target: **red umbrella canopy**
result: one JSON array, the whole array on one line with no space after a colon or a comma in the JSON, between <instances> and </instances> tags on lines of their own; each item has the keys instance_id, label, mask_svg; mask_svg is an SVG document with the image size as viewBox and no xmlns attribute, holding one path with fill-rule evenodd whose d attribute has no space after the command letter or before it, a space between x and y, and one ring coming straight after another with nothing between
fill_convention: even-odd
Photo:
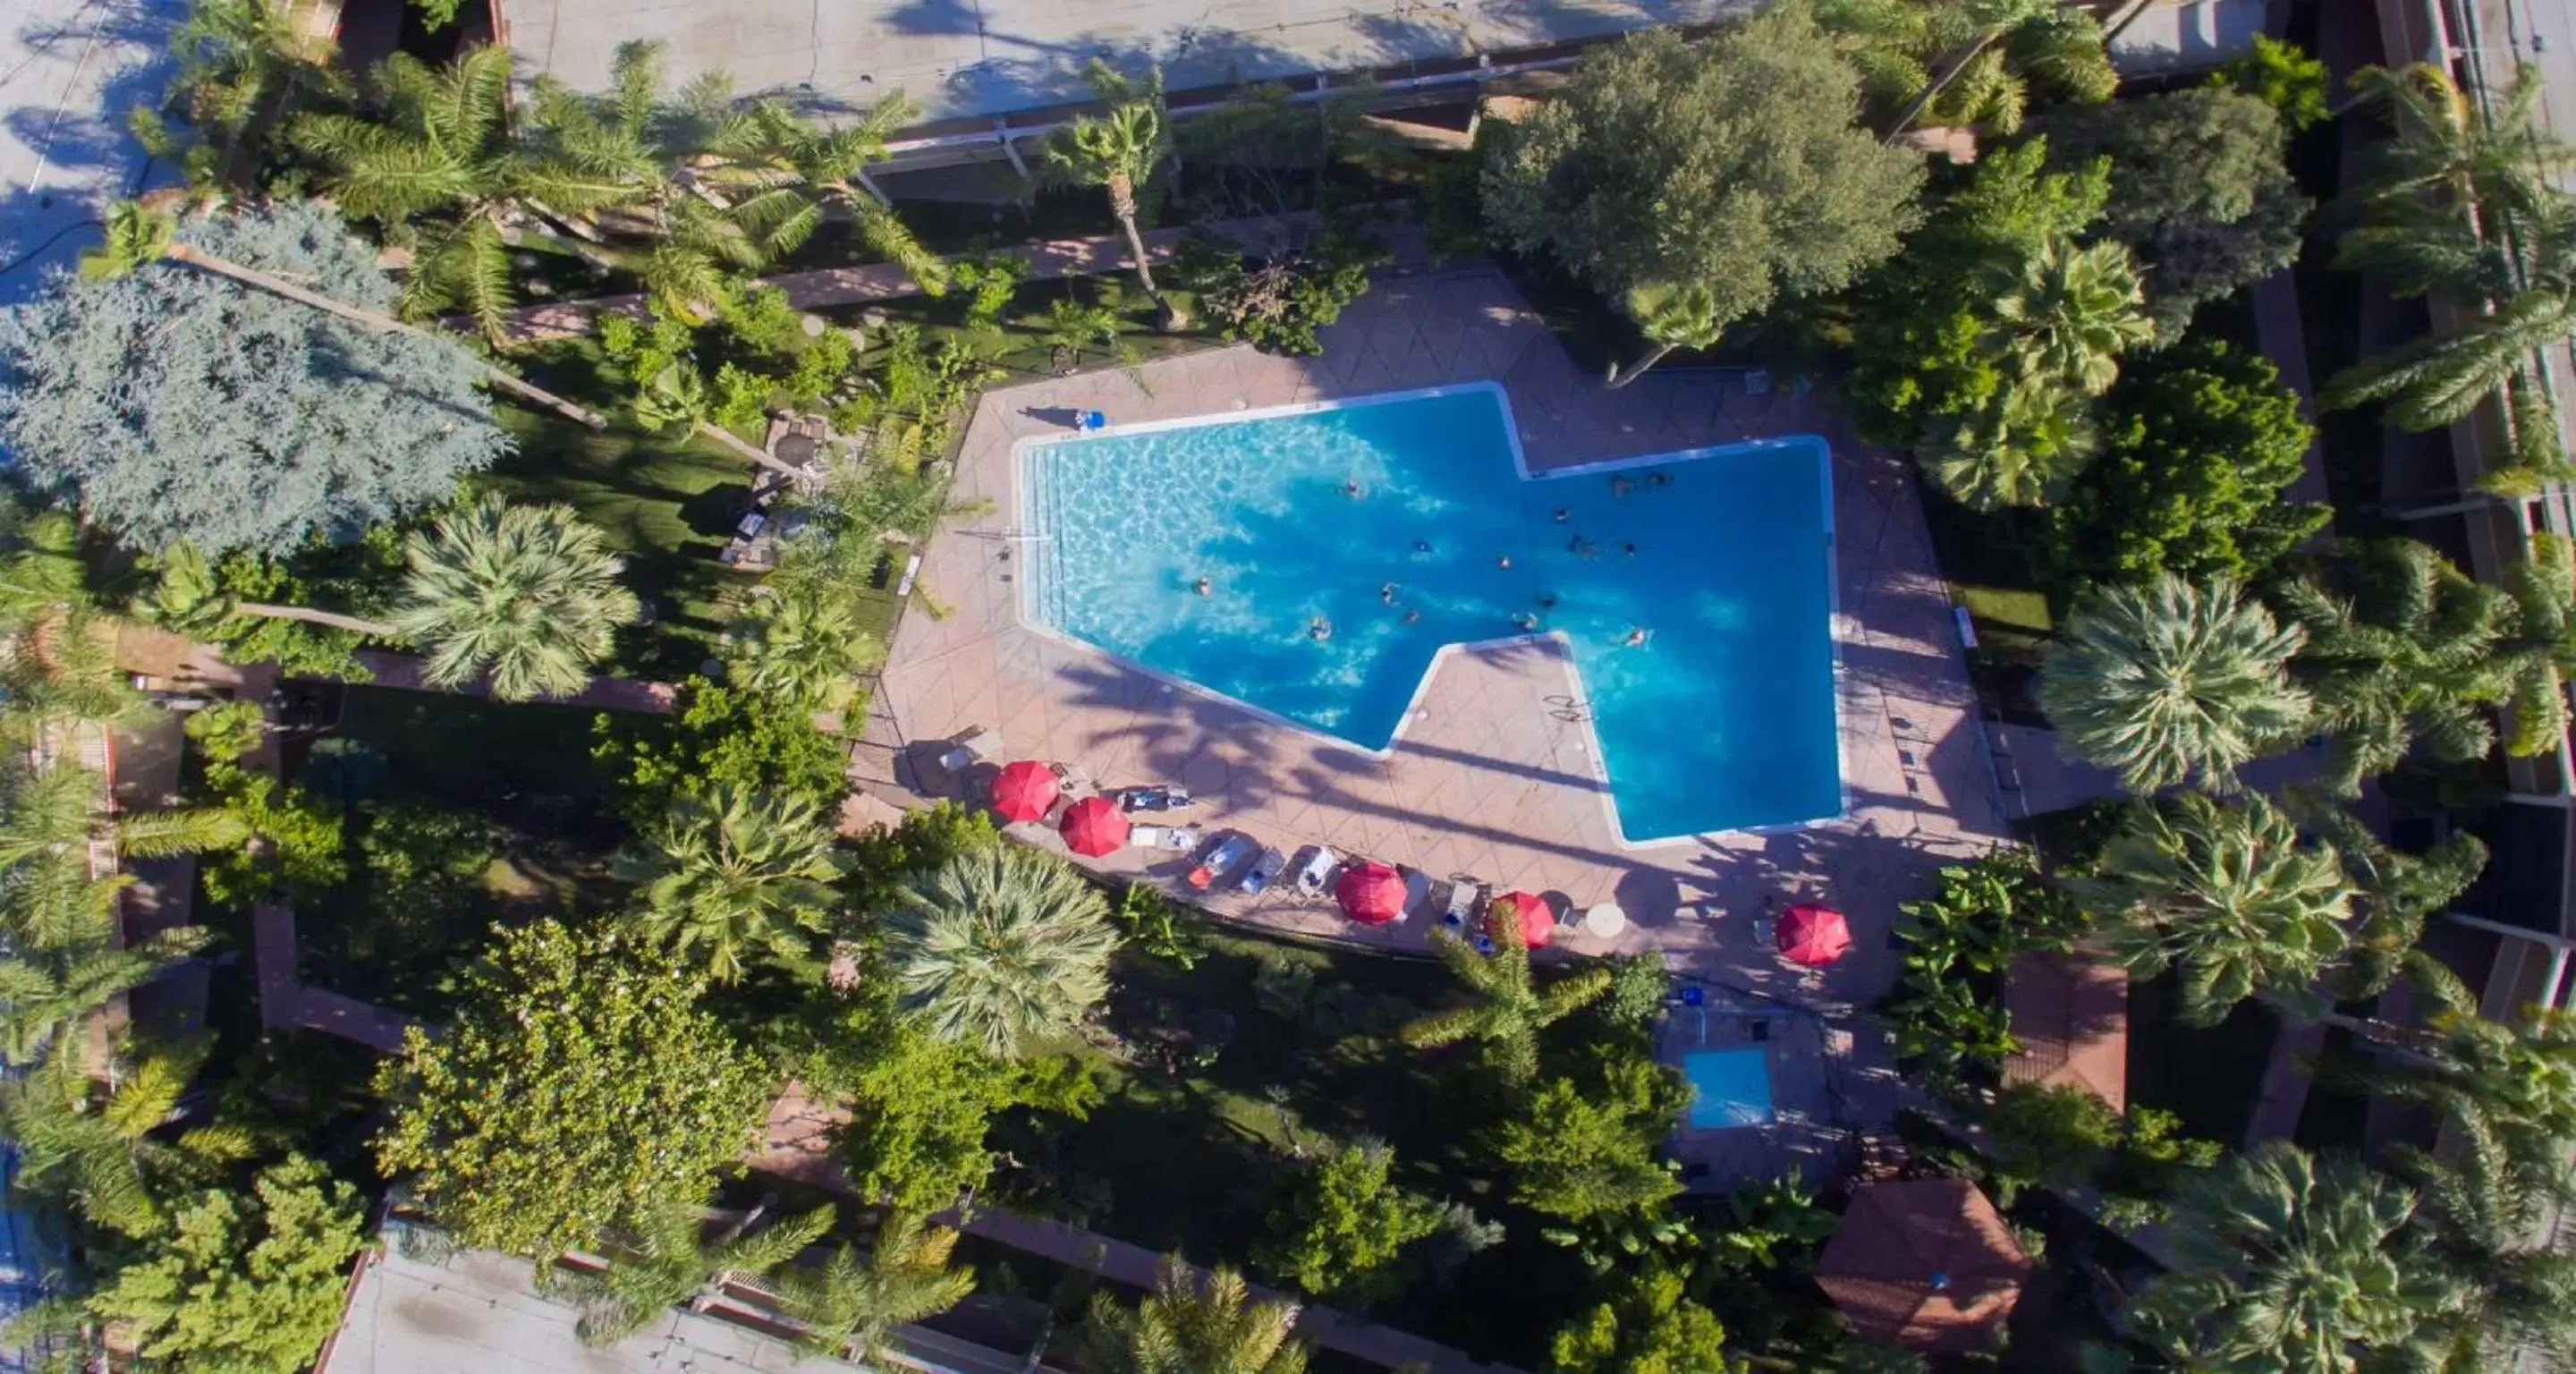
<instances>
[{"instance_id":1,"label":"red umbrella canopy","mask_svg":"<svg viewBox=\"0 0 2576 1374\"><path fill-rule=\"evenodd\" d=\"M1800 904L1790 908L1776 925L1776 941L1779 951L1793 962L1813 966L1827 965L1836 961L1851 948L1852 938L1846 917L1837 910L1814 904Z\"/></svg>"},{"instance_id":2,"label":"red umbrella canopy","mask_svg":"<svg viewBox=\"0 0 2576 1374\"><path fill-rule=\"evenodd\" d=\"M1067 808L1060 824L1061 832L1073 853L1091 857L1105 856L1125 846L1130 834L1130 823L1114 802L1105 797L1093 796L1078 801Z\"/></svg>"},{"instance_id":3,"label":"red umbrella canopy","mask_svg":"<svg viewBox=\"0 0 2576 1374\"><path fill-rule=\"evenodd\" d=\"M1515 891L1495 901L1490 914L1491 928L1498 933L1510 922L1516 920L1525 946L1532 949L1544 947L1552 940L1555 926L1554 913L1542 897L1525 891Z\"/></svg>"},{"instance_id":4,"label":"red umbrella canopy","mask_svg":"<svg viewBox=\"0 0 2576 1374\"><path fill-rule=\"evenodd\" d=\"M1009 764L1000 771L992 786L991 801L995 811L1010 822L1034 821L1043 817L1052 806L1060 790L1058 781L1047 764L1025 760Z\"/></svg>"},{"instance_id":5,"label":"red umbrella canopy","mask_svg":"<svg viewBox=\"0 0 2576 1374\"><path fill-rule=\"evenodd\" d=\"M1336 898L1350 919L1365 925L1380 925L1393 921L1401 915L1407 895L1405 883L1398 869L1373 859L1345 869L1336 886Z\"/></svg>"}]
</instances>

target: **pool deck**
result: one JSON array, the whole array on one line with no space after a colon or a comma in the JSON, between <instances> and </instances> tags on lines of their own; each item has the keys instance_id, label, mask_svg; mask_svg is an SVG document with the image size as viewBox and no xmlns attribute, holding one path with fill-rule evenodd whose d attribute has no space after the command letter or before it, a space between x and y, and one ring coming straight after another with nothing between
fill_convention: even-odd
<instances>
[{"instance_id":1,"label":"pool deck","mask_svg":"<svg viewBox=\"0 0 2576 1374\"><path fill-rule=\"evenodd\" d=\"M948 777L934 762L952 738L989 727L1006 742L998 761L1033 757L1081 767L1103 788L1165 781L1187 786L1203 803L1183 817L1209 835L1235 828L1288 850L1319 842L1443 879L1459 874L1548 895L1561 911L1616 900L1632 918L1624 934L1607 941L1568 928L1558 943L1578 954L1661 948L1677 972L1842 1020L1880 994L1895 973L1888 932L1931 868L1978 853L2004 832L1958 640L1906 463L1851 438L1824 388L1798 395L1784 375L1753 397L1739 374L1671 371L1615 392L1575 368L1506 279L1487 268L1385 278L1325 333L1321 358L1281 359L1242 346L987 393L971 421L958 462L956 495L992 509L956 521L925 548L919 585L947 614L927 614L918 598L897 630L854 768L861 815L971 791L976 779ZM1832 445L1839 594L1839 715L1846 815L1778 832L1720 834L1632 849L1615 842L1589 727L1549 700L1578 694L1561 644L1536 640L1446 653L1394 746L1383 759L1183 686L1023 622L1016 573L1016 442L1061 434L1074 410L1102 409L1115 424L1197 416L1482 380L1502 383L1532 472L1771 436L1816 433ZM1301 900L1283 883L1258 899L1229 893L1205 904L1224 917L1418 951L1438 921L1425 910L1377 931L1358 931L1328 902ZM1821 974L1788 966L1754 935L1767 905L1824 900L1852 917L1856 948ZM1092 863L1102 871L1177 876L1191 863L1129 850ZM1054 845L1044 826L1018 826L1015 835ZM1865 1028L1850 1060L1875 1061ZM1886 1089L1884 1070L1847 1061Z\"/></svg>"}]
</instances>

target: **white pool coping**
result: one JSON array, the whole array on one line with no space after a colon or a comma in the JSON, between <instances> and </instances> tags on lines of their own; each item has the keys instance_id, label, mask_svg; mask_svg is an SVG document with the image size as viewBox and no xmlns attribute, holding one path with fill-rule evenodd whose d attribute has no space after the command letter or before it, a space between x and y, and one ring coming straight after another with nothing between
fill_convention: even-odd
<instances>
[{"instance_id":1,"label":"white pool coping","mask_svg":"<svg viewBox=\"0 0 2576 1374\"><path fill-rule=\"evenodd\" d=\"M1843 697L1847 690L1831 446L1820 434L1794 434L1590 462L1535 473L1529 467L1507 390L1496 381L1475 381L1401 391L1148 421L1063 434L1023 436L1011 448L1012 511L1015 527L1034 533L1028 465L1035 450L1101 439L1264 420L1479 392L1491 395L1499 408L1515 471L1522 482L1538 482L1704 460L1733 454L1806 446L1816 453L1824 541L1827 631L1830 652L1837 805L1833 813L1760 825L1639 840L1629 839L1622 825L1591 702L1569 635L1554 629L1437 646L1415 685L1385 747L1372 748L1094 644L1045 620L1033 604L1040 592L1039 577L1022 575L1016 599L1018 623L1056 642L1102 656L1170 687L1231 706L1266 722L1381 762L1392 757L1449 655L1553 640L1584 711L1578 734L1615 847L1631 853L1698 842L1707 836L1781 834L1843 819L1852 812Z\"/></svg>"}]
</instances>

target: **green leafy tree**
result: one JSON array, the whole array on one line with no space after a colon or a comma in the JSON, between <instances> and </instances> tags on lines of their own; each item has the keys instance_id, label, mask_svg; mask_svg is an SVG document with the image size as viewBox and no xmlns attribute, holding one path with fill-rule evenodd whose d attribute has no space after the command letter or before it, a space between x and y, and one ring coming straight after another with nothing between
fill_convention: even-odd
<instances>
[{"instance_id":1,"label":"green leafy tree","mask_svg":"<svg viewBox=\"0 0 2576 1374\"><path fill-rule=\"evenodd\" d=\"M93 1064L60 1053L0 1088L0 1124L20 1155L16 1186L35 1198L72 1207L95 1226L138 1240L165 1233L170 1223L169 1195L177 1188L195 1189L215 1183L220 1166L248 1157L254 1144L247 1132L229 1125L196 1127L170 1139L161 1134L205 1061L207 1047L198 1043L115 1051Z\"/></svg>"},{"instance_id":2,"label":"green leafy tree","mask_svg":"<svg viewBox=\"0 0 2576 1374\"><path fill-rule=\"evenodd\" d=\"M1514 1200L1535 1211L1579 1222L1615 1213L1651 1211L1682 1191L1672 1169L1658 1156L1662 1143L1677 1126L1688 1095L1671 1070L1646 1055L1602 1050L1591 1055L1579 1075L1546 1079L1496 1127L1491 1144L1494 1155L1512 1170Z\"/></svg>"},{"instance_id":3,"label":"green leafy tree","mask_svg":"<svg viewBox=\"0 0 2576 1374\"><path fill-rule=\"evenodd\" d=\"M1481 955L1461 937L1444 929L1432 932L1431 946L1471 999L1467 1005L1426 1015L1403 1026L1402 1039L1415 1047L1436 1048L1472 1039L1482 1045L1489 1059L1509 1081L1524 1082L1538 1070L1539 1032L1607 993L1611 976L1609 970L1595 967L1563 976L1542 987L1535 979L1518 921L1493 922L1491 955Z\"/></svg>"},{"instance_id":4,"label":"green leafy tree","mask_svg":"<svg viewBox=\"0 0 2576 1374\"><path fill-rule=\"evenodd\" d=\"M1717 304L1714 292L1701 283L1681 287L1666 283L1646 283L1628 289L1622 307L1649 345L1647 353L1635 364L1623 369L1614 362L1606 385L1614 390L1632 383L1677 349L1705 349L1717 345L1724 331L1716 316Z\"/></svg>"},{"instance_id":5,"label":"green leafy tree","mask_svg":"<svg viewBox=\"0 0 2576 1374\"><path fill-rule=\"evenodd\" d=\"M2163 573L2148 583L2101 590L2077 607L2041 665L2038 700L2070 751L2089 762L2114 769L2131 790L2145 795L2186 780L2217 788L2233 788L2235 768L2292 738L2310 720L2310 698L2287 679L2287 663L2305 639L2298 626L2280 626L2261 604L2241 597L2235 584L2223 578L2199 586Z\"/></svg>"},{"instance_id":6,"label":"green leafy tree","mask_svg":"<svg viewBox=\"0 0 2576 1374\"><path fill-rule=\"evenodd\" d=\"M2328 98L2329 76L2327 65L2295 45L2257 34L2250 50L2222 65L2209 79L2210 86L2237 91L2261 100L2275 110L2290 133L2295 134L2332 117Z\"/></svg>"},{"instance_id":7,"label":"green leafy tree","mask_svg":"<svg viewBox=\"0 0 2576 1374\"><path fill-rule=\"evenodd\" d=\"M2503 1022L2481 1016L2476 998L2445 970L2423 969L2417 984L2433 1007L2410 1047L2417 1052L2373 1080L2379 1090L2426 1103L2464 1131L2493 1140L2516 1166L2554 1176L2563 1165L2568 1142L2576 1139L2576 1013L2531 1007Z\"/></svg>"},{"instance_id":8,"label":"green leafy tree","mask_svg":"<svg viewBox=\"0 0 2576 1374\"><path fill-rule=\"evenodd\" d=\"M2293 680L2309 692L2327 737L2327 764L2319 783L2337 796L2357 796L2365 779L2389 772L2419 747L2436 759L2459 763L2486 757L2496 743L2491 714L2511 690L2498 662L2498 645L2513 623L2515 604L2505 592L2474 582L2433 548L2411 540L2389 539L2366 542L2340 541L2321 554L2309 575L2277 585L2269 595L2307 635L2291 666Z\"/></svg>"},{"instance_id":9,"label":"green leafy tree","mask_svg":"<svg viewBox=\"0 0 2576 1374\"><path fill-rule=\"evenodd\" d=\"M641 603L617 581L624 561L610 551L601 532L563 505L518 506L490 495L439 519L428 533L412 539L404 597L388 622L393 631L428 650L427 679L435 685L456 686L488 677L493 696L504 701L575 694L588 686L592 667L610 652L616 630L638 619Z\"/></svg>"},{"instance_id":10,"label":"green leafy tree","mask_svg":"<svg viewBox=\"0 0 2576 1374\"><path fill-rule=\"evenodd\" d=\"M1381 1141L1366 1140L1329 1149L1304 1167L1270 1217L1270 1233L1257 1262L1300 1293L1362 1307L1393 1295L1402 1284L1399 1262L1406 1248L1440 1230L1444 1211L1440 1205L1400 1186L1394 1179L1395 1153Z\"/></svg>"},{"instance_id":11,"label":"green leafy tree","mask_svg":"<svg viewBox=\"0 0 2576 1374\"><path fill-rule=\"evenodd\" d=\"M1007 1059L1029 1054L1042 1041L1070 1034L1108 992L1107 966L1120 941L1103 897L1074 867L1051 855L1013 847L996 846L961 854L908 883L885 919L886 950L896 985L933 1033Z\"/></svg>"},{"instance_id":12,"label":"green leafy tree","mask_svg":"<svg viewBox=\"0 0 2576 1374\"><path fill-rule=\"evenodd\" d=\"M243 181L269 158L275 111L289 104L344 102L355 94L349 75L329 60L329 50L296 34L284 13L256 0L209 0L192 6L169 43L177 65L166 101L157 108L137 108L132 129L153 157L172 157L184 167L191 186L202 188ZM184 140L165 120L165 114L180 117L197 137Z\"/></svg>"},{"instance_id":13,"label":"green leafy tree","mask_svg":"<svg viewBox=\"0 0 2576 1374\"><path fill-rule=\"evenodd\" d=\"M1696 47L1667 30L1650 30L1587 56L1565 88L1502 138L1482 169L1485 212L1499 238L1521 253L1547 253L1608 298L1654 283L1703 283L1714 295L1700 319L1712 331L1767 309L1778 294L1817 295L1837 290L1896 252L1901 236L1916 223L1921 167L1910 150L1884 148L1859 124L1859 78L1832 40L1801 7L1780 7L1736 22Z\"/></svg>"},{"instance_id":14,"label":"green leafy tree","mask_svg":"<svg viewBox=\"0 0 2576 1374\"><path fill-rule=\"evenodd\" d=\"M1241 1274L1220 1266L1202 1280L1177 1256L1166 1259L1153 1291L1130 1310L1105 1291L1092 1296L1082 1340L1086 1367L1102 1374L1304 1374L1308 1348L1293 1338L1298 1308L1287 1302L1253 1302Z\"/></svg>"},{"instance_id":15,"label":"green leafy tree","mask_svg":"<svg viewBox=\"0 0 2576 1374\"><path fill-rule=\"evenodd\" d=\"M1725 1329L1712 1313L1686 1297L1687 1281L1683 1273L1661 1264L1623 1274L1621 1291L1556 1333L1552 1345L1552 1368L1562 1374L1721 1374L1737 1367L1725 1348Z\"/></svg>"},{"instance_id":16,"label":"green leafy tree","mask_svg":"<svg viewBox=\"0 0 2576 1374\"><path fill-rule=\"evenodd\" d=\"M2223 576L2254 583L2328 521L2328 507L2284 500L2286 489L2301 478L2314 432L2298 411L2299 402L2267 359L2220 342L2187 341L2129 369L2100 406L2101 450L2074 480L2066 498L2049 509L2044 561L2059 580L2073 585L2171 572L2192 580Z\"/></svg>"},{"instance_id":17,"label":"green leafy tree","mask_svg":"<svg viewBox=\"0 0 2576 1374\"><path fill-rule=\"evenodd\" d=\"M284 553L312 531L339 539L450 499L461 476L484 468L511 446L475 384L487 371L458 345L416 334L383 333L198 268L208 258L285 274L314 291L370 308L390 305L395 289L330 208L288 201L265 209L190 218L144 263L111 279L55 279L34 300L0 313L0 436L24 482L67 499L134 549L156 551L182 539L214 554L244 548ZM206 367L206 359L260 359L257 367Z\"/></svg>"},{"instance_id":18,"label":"green leafy tree","mask_svg":"<svg viewBox=\"0 0 2576 1374\"><path fill-rule=\"evenodd\" d=\"M2407 1231L2416 1197L2402 1186L2346 1157L2315 1158L2281 1141L2185 1182L2163 1236L2172 1266L2130 1304L2132 1329L2152 1348L2187 1367L2263 1368L2294 1374L2348 1374L2370 1359L2393 1361L2430 1356L2439 1322L2463 1309L2467 1295L2456 1279L2420 1259L2420 1246Z\"/></svg>"},{"instance_id":19,"label":"green leafy tree","mask_svg":"<svg viewBox=\"0 0 2576 1374\"><path fill-rule=\"evenodd\" d=\"M846 1097L851 1115L836 1144L860 1195L890 1207L931 1213L951 1207L986 1181L996 1160L986 1141L995 1115L1025 1105L1080 1118L1092 1100L1084 1080L1067 1081L1057 1070L1068 1062L1049 1058L1013 1065L969 1046L938 1038L865 991L830 1025L798 1071L809 1088Z\"/></svg>"},{"instance_id":20,"label":"green leafy tree","mask_svg":"<svg viewBox=\"0 0 2576 1374\"><path fill-rule=\"evenodd\" d=\"M2140 805L2101 855L2099 875L2069 879L2069 886L2106 922L2106 946L2133 971L2149 977L2180 965L2183 1019L2189 1025L2215 1025L2238 1002L2259 992L2296 1005L2304 1004L2319 973L2341 956L2349 942L2352 889L2333 847L2303 842L2289 818L2257 794L2227 804L2190 792L2160 807Z\"/></svg>"},{"instance_id":21,"label":"green leafy tree","mask_svg":"<svg viewBox=\"0 0 2576 1374\"><path fill-rule=\"evenodd\" d=\"M390 1119L374 1140L378 1163L389 1177L411 1176L417 1195L464 1244L538 1256L585 1245L655 1200L700 1189L708 1173L737 1161L753 1139L771 1084L762 1067L699 1002L702 980L610 933L578 933L550 920L502 932L485 956L459 977L457 1012L436 1039L415 1027L400 1054L379 1068L376 1088L391 1104Z\"/></svg>"},{"instance_id":22,"label":"green leafy tree","mask_svg":"<svg viewBox=\"0 0 2576 1374\"><path fill-rule=\"evenodd\" d=\"M176 1203L168 1229L147 1239L138 1253L84 1300L90 1314L114 1327L154 1367L233 1374L291 1374L305 1367L339 1324L351 1263L363 1244L361 1202L355 1190L309 1158L295 1156L261 1170L247 1194L216 1187Z\"/></svg>"},{"instance_id":23,"label":"green leafy tree","mask_svg":"<svg viewBox=\"0 0 2576 1374\"><path fill-rule=\"evenodd\" d=\"M1998 1179L2008 1186L1998 1199L2009 1207L2012 1188L2030 1184L2070 1186L2089 1182L2102 1171L2122 1139L2121 1118L2101 1098L2082 1088L2016 1082L2000 1089L1982 1122L1991 1142Z\"/></svg>"},{"instance_id":24,"label":"green leafy tree","mask_svg":"<svg viewBox=\"0 0 2576 1374\"><path fill-rule=\"evenodd\" d=\"M1671 991L1671 978L1660 950L1650 948L1635 954L1611 956L1604 961L1612 971L1610 986L1599 1005L1601 1015L1614 1025L1644 1029L1664 1014Z\"/></svg>"},{"instance_id":25,"label":"green leafy tree","mask_svg":"<svg viewBox=\"0 0 2576 1374\"><path fill-rule=\"evenodd\" d=\"M619 855L616 875L643 888L634 924L648 938L705 967L717 983L738 982L754 959L771 961L793 970L811 968L814 942L835 902L830 883L839 875L833 830L809 802L717 787L707 793L678 795L666 815L642 837L640 847Z\"/></svg>"},{"instance_id":26,"label":"green leafy tree","mask_svg":"<svg viewBox=\"0 0 2576 1374\"><path fill-rule=\"evenodd\" d=\"M537 212L579 216L633 200L639 188L622 172L513 138L509 113L513 55L504 47L473 47L443 70L398 52L369 73L370 108L366 114L299 114L287 123L288 140L326 168L325 187L350 216L378 223L411 246L413 267L399 299L404 315L418 319L454 309L470 317L487 338L500 339L506 313L514 303L506 222Z\"/></svg>"},{"instance_id":27,"label":"green leafy tree","mask_svg":"<svg viewBox=\"0 0 2576 1374\"><path fill-rule=\"evenodd\" d=\"M1128 242L1140 285L1162 312L1164 329L1172 332L1187 327L1187 312L1157 286L1139 226L1140 195L1152 179L1155 169L1172 154L1172 142L1161 74L1157 68L1143 84L1134 83L1095 58L1084 73L1107 108L1097 115L1081 114L1063 128L1044 148L1048 167L1069 183L1102 188L1108 199L1111 213Z\"/></svg>"},{"instance_id":28,"label":"green leafy tree","mask_svg":"<svg viewBox=\"0 0 2576 1374\"><path fill-rule=\"evenodd\" d=\"M2070 166L2105 157L2113 168L2104 230L2136 254L2155 340L2168 344L2180 339L2199 306L2228 296L2292 264L2301 249L2303 224L2312 206L2284 164L2287 131L2280 112L2257 97L2210 86L2169 91L2068 112L2046 122L2053 156Z\"/></svg>"},{"instance_id":29,"label":"green leafy tree","mask_svg":"<svg viewBox=\"0 0 2576 1374\"><path fill-rule=\"evenodd\" d=\"M803 1326L798 1344L826 1357L854 1360L867 1367L883 1367L895 1351L895 1328L943 1314L971 1294L976 1284L973 1271L949 1263L959 1233L952 1228L928 1226L920 1214L898 1211L885 1216L863 1255L857 1247L843 1244L820 1268L787 1270L781 1281L786 1311Z\"/></svg>"},{"instance_id":30,"label":"green leafy tree","mask_svg":"<svg viewBox=\"0 0 2576 1374\"><path fill-rule=\"evenodd\" d=\"M1725 1195L1726 1211L1708 1241L1708 1256L1714 1271L1726 1274L1753 1274L1782 1271L1803 1272L1809 1269L1817 1252L1839 1229L1841 1217L1820 1202L1813 1188L1791 1173L1767 1180L1739 1184Z\"/></svg>"},{"instance_id":31,"label":"green leafy tree","mask_svg":"<svg viewBox=\"0 0 2576 1374\"><path fill-rule=\"evenodd\" d=\"M1247 341L1266 351L1293 356L1314 356L1323 352L1318 330L1335 322L1346 307L1368 290L1370 270L1388 260L1387 250L1375 238L1330 228L1303 250L1277 253L1250 267L1231 239L1201 249L1195 272L1184 279L1225 338Z\"/></svg>"},{"instance_id":32,"label":"green leafy tree","mask_svg":"<svg viewBox=\"0 0 2576 1374\"><path fill-rule=\"evenodd\" d=\"M2017 1048L2002 1001L2003 980L2013 963L2025 953L2067 951L2084 924L2084 915L2063 889L2041 874L2036 857L2028 848L2002 847L1968 864L1942 867L1934 896L1899 905L1908 919L1894 932L1901 949L1899 979L1882 1008L1894 1028L1899 1058L1937 1084L1957 1083L1972 1066L1989 1078Z\"/></svg>"},{"instance_id":33,"label":"green leafy tree","mask_svg":"<svg viewBox=\"0 0 2576 1374\"><path fill-rule=\"evenodd\" d=\"M813 724L811 711L738 689L692 678L683 683L670 727L633 734L603 715L595 729L594 758L620 771L629 812L642 824L665 812L677 795L708 795L718 788L775 795L821 807L836 807L846 791L844 748Z\"/></svg>"}]
</instances>

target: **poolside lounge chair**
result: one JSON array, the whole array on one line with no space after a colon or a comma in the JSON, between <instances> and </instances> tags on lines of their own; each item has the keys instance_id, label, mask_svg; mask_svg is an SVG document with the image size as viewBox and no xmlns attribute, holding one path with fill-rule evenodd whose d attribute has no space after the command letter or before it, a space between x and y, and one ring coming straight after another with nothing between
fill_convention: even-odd
<instances>
[{"instance_id":1,"label":"poolside lounge chair","mask_svg":"<svg viewBox=\"0 0 2576 1374\"><path fill-rule=\"evenodd\" d=\"M1295 887L1301 894L1310 897L1320 896L1325 890L1330 875L1342 859L1331 847L1318 844L1297 868L1294 880Z\"/></svg>"},{"instance_id":2,"label":"poolside lounge chair","mask_svg":"<svg viewBox=\"0 0 2576 1374\"><path fill-rule=\"evenodd\" d=\"M942 767L953 774L974 766L977 761L990 758L1002 751L1003 741L997 733L987 728L978 728L972 732L957 740L954 747L941 755L939 761Z\"/></svg>"},{"instance_id":3,"label":"poolside lounge chair","mask_svg":"<svg viewBox=\"0 0 2576 1374\"><path fill-rule=\"evenodd\" d=\"M1240 882L1240 889L1248 895L1259 895L1287 868L1288 856L1284 851L1275 847L1265 850Z\"/></svg>"},{"instance_id":4,"label":"poolside lounge chair","mask_svg":"<svg viewBox=\"0 0 2576 1374\"><path fill-rule=\"evenodd\" d=\"M1160 826L1134 826L1130 833L1130 844L1138 849L1186 852L1196 848L1200 842L1201 832L1197 826L1164 827Z\"/></svg>"},{"instance_id":5,"label":"poolside lounge chair","mask_svg":"<svg viewBox=\"0 0 2576 1374\"><path fill-rule=\"evenodd\" d=\"M1441 918L1443 925L1452 928L1459 928L1481 911L1484 905L1485 887L1472 879L1460 879L1453 881L1446 907Z\"/></svg>"},{"instance_id":6,"label":"poolside lounge chair","mask_svg":"<svg viewBox=\"0 0 2576 1374\"><path fill-rule=\"evenodd\" d=\"M1250 836L1237 832L1224 837L1206 854L1186 878L1189 886L1196 890L1206 891L1217 885L1232 868L1257 850L1258 844Z\"/></svg>"}]
</instances>

